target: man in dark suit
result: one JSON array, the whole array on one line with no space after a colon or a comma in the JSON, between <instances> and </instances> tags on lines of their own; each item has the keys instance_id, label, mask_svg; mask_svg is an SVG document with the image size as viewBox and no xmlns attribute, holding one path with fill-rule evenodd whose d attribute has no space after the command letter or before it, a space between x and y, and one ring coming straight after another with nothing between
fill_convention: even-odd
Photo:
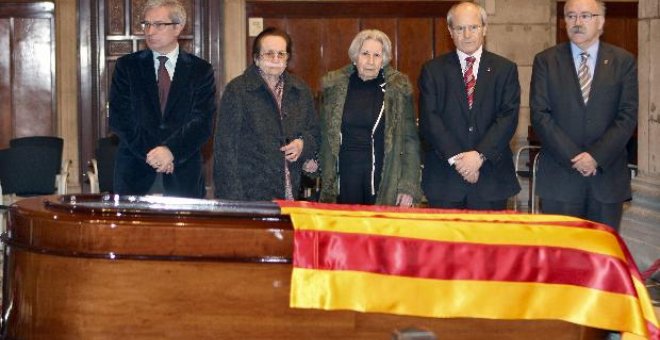
<instances>
[{"instance_id":1,"label":"man in dark suit","mask_svg":"<svg viewBox=\"0 0 660 340\"><path fill-rule=\"evenodd\" d=\"M627 168L626 145L637 123L638 95L637 70L634 56L620 48L598 41L604 26L605 5L599 0L569 0L564 7L565 21L570 43L559 44L538 54L534 59L530 99L532 124L542 146L537 175L537 186L541 201L541 208L544 213L562 214L580 217L603 223L618 229L621 219L623 202L631 197L630 174Z\"/></svg>"},{"instance_id":2,"label":"man in dark suit","mask_svg":"<svg viewBox=\"0 0 660 340\"><path fill-rule=\"evenodd\" d=\"M142 23L148 48L119 58L116 64L110 92L110 127L119 137L120 143L116 156L114 183L114 192L120 194L163 194L171 196L201 197L205 195L201 148L211 136L213 116L215 112L215 86L213 70L209 63L191 54L179 49L178 38L185 25L186 12L177 0L150 0L145 4Z\"/></svg>"},{"instance_id":3,"label":"man in dark suit","mask_svg":"<svg viewBox=\"0 0 660 340\"><path fill-rule=\"evenodd\" d=\"M520 189L515 173L512 156L509 144L517 125L520 101L520 90L517 68L513 62L483 49L483 44L487 29L487 15L482 7L474 3L462 2L452 7L447 16L448 28L457 50L431 60L423 66L419 82L420 90L420 130L427 147L422 178L422 187L431 207L488 210L505 209L509 197L515 195Z\"/></svg>"}]
</instances>

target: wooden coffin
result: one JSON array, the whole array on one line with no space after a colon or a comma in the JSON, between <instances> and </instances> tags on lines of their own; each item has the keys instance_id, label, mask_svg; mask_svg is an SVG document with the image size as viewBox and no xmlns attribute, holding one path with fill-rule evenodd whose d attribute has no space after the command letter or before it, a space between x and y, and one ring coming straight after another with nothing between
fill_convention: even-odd
<instances>
[{"instance_id":1,"label":"wooden coffin","mask_svg":"<svg viewBox=\"0 0 660 340\"><path fill-rule=\"evenodd\" d=\"M288 307L293 233L289 218L280 214L274 203L245 203L136 197L106 196L50 196L23 200L11 206L8 230L3 236L5 255L3 291L3 338L16 339L390 339L395 332L411 327L432 331L440 339L601 339L604 332L559 321L486 320L482 319L438 319L340 311L292 309Z\"/></svg>"}]
</instances>

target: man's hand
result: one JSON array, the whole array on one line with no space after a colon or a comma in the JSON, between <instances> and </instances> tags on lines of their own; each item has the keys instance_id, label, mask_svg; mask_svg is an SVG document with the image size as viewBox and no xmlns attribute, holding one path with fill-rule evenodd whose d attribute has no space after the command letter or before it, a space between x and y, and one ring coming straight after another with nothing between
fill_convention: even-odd
<instances>
[{"instance_id":1,"label":"man's hand","mask_svg":"<svg viewBox=\"0 0 660 340\"><path fill-rule=\"evenodd\" d=\"M597 171L597 166L598 166L597 162L590 154L586 152L582 152L570 160L573 164L573 168L580 173L584 177L592 176L596 175Z\"/></svg>"},{"instance_id":2,"label":"man's hand","mask_svg":"<svg viewBox=\"0 0 660 340\"><path fill-rule=\"evenodd\" d=\"M173 163L174 159L173 155L169 149L165 146L158 146L148 152L146 162L156 170L156 172L170 174L174 172L174 165Z\"/></svg>"},{"instance_id":3,"label":"man's hand","mask_svg":"<svg viewBox=\"0 0 660 340\"><path fill-rule=\"evenodd\" d=\"M457 172L462 176L464 180L472 184L477 183L479 176L479 171L482 165L483 165L483 161L478 151L472 151L466 152L459 154L454 165Z\"/></svg>"}]
</instances>

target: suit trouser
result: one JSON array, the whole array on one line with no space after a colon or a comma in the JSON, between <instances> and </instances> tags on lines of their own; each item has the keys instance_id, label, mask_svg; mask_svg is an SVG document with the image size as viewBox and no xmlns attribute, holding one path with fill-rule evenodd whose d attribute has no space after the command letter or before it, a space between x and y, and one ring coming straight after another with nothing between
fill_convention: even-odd
<instances>
[{"instance_id":1,"label":"suit trouser","mask_svg":"<svg viewBox=\"0 0 660 340\"><path fill-rule=\"evenodd\" d=\"M502 200L486 201L477 197L476 193L470 191L462 201L449 201L441 199L432 198L428 198L428 203L430 208L455 209L485 210L504 210L507 206L507 200Z\"/></svg>"},{"instance_id":2,"label":"suit trouser","mask_svg":"<svg viewBox=\"0 0 660 340\"><path fill-rule=\"evenodd\" d=\"M548 214L559 214L577 217L605 224L613 228L618 232L622 216L623 202L615 203L605 203L597 201L593 197L589 197L583 202L565 202L547 199L540 199L541 212Z\"/></svg>"}]
</instances>

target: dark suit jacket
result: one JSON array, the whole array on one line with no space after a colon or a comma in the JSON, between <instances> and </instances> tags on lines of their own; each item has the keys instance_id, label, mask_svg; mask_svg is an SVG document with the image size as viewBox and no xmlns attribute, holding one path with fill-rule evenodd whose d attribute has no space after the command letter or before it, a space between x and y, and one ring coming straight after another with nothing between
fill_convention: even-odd
<instances>
[{"instance_id":1,"label":"dark suit jacket","mask_svg":"<svg viewBox=\"0 0 660 340\"><path fill-rule=\"evenodd\" d=\"M502 57L484 50L480 62L472 109L468 110L467 98L460 64L457 53L453 51L428 62L423 66L419 82L420 90L420 129L422 137L427 147L422 178L422 186L426 197L453 201L459 201L465 198L468 191L474 190L482 200L492 201L505 199L517 193L520 189L515 173L512 156L509 144L517 126L520 102L520 89L517 68L514 63ZM476 149L488 158L480 170L480 176L477 184L468 184L446 161L455 154Z\"/></svg>"},{"instance_id":2,"label":"dark suit jacket","mask_svg":"<svg viewBox=\"0 0 660 340\"><path fill-rule=\"evenodd\" d=\"M120 142L116 155L114 185L114 192L120 194L147 194L156 176L155 170L146 163L146 155L152 148L163 145L169 148L174 157L174 173L163 177L165 194L170 196L197 197L204 197L204 178L202 170L202 156L200 150L210 137L212 132L212 122L215 111L215 86L213 70L209 63L191 54L180 51L171 85L165 112L161 115L153 57L151 50L143 50L118 58L115 68L110 93L110 127L119 136Z\"/></svg>"},{"instance_id":3,"label":"dark suit jacket","mask_svg":"<svg viewBox=\"0 0 660 340\"><path fill-rule=\"evenodd\" d=\"M563 43L539 53L534 59L530 97L531 117L534 130L541 142L542 148L537 175L537 188L541 198L570 202L579 202L586 199L589 191L596 200L606 203L618 203L630 198L630 174L627 168L627 158L626 145L636 125L638 109L638 93L637 70L634 56L620 48L601 42L596 62L589 100L586 106L583 101L569 43ZM571 158L584 151L588 152L598 163L598 172L596 176L585 178L572 168Z\"/></svg>"}]
</instances>

